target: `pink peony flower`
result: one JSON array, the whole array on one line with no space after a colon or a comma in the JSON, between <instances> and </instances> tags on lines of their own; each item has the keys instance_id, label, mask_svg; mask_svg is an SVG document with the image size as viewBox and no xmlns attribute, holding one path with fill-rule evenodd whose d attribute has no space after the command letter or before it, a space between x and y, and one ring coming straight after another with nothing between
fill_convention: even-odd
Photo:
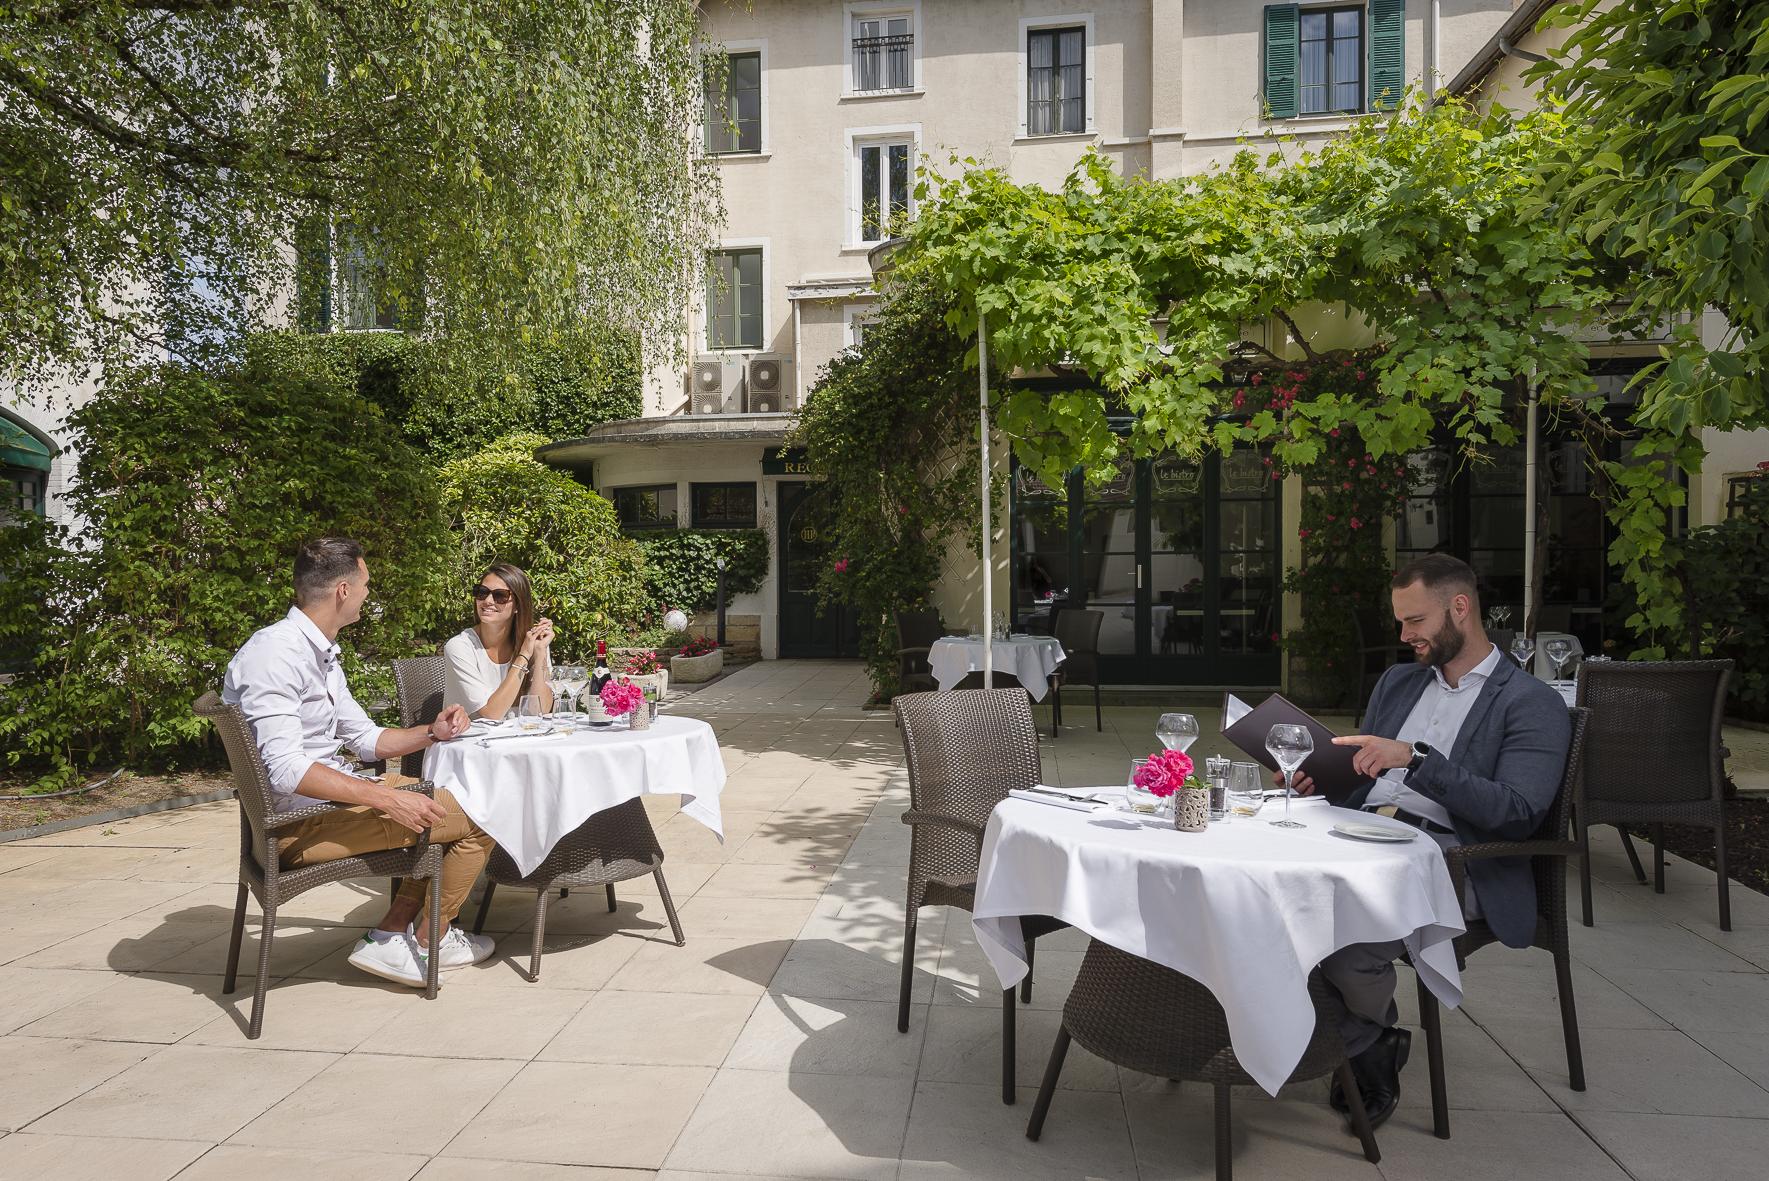
<instances>
[{"instance_id":1,"label":"pink peony flower","mask_svg":"<svg viewBox=\"0 0 1769 1181\"><path fill-rule=\"evenodd\" d=\"M1161 798L1169 797L1179 790L1194 771L1193 761L1185 753L1175 750L1164 750L1151 755L1143 766L1136 771L1133 780L1135 785Z\"/></svg>"},{"instance_id":2,"label":"pink peony flower","mask_svg":"<svg viewBox=\"0 0 1769 1181\"><path fill-rule=\"evenodd\" d=\"M623 679L614 679L605 684L600 692L599 696L609 716L620 716L631 712L642 705L644 698L643 689Z\"/></svg>"}]
</instances>

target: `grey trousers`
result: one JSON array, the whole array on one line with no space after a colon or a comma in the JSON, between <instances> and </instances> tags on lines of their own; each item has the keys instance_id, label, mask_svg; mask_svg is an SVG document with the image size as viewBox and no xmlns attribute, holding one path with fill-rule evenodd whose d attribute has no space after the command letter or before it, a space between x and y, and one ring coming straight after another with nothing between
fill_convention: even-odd
<instances>
[{"instance_id":1,"label":"grey trousers","mask_svg":"<svg viewBox=\"0 0 1769 1181\"><path fill-rule=\"evenodd\" d=\"M1403 944L1398 941L1353 944L1331 954L1321 964L1322 973L1344 1000L1346 1011L1339 1024L1348 1055L1355 1056L1372 1046L1385 1029L1397 1023L1395 960L1402 954ZM1466 885L1465 918L1479 918L1480 908L1470 881ZM1455 838L1431 833L1441 844L1448 845Z\"/></svg>"}]
</instances>

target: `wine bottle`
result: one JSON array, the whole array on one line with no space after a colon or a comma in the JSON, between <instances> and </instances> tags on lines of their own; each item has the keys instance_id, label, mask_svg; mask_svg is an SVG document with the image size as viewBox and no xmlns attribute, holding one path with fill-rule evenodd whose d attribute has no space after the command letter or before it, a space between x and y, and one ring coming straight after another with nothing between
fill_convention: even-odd
<instances>
[{"instance_id":1,"label":"wine bottle","mask_svg":"<svg viewBox=\"0 0 1769 1181\"><path fill-rule=\"evenodd\" d=\"M602 689L611 679L611 675L607 662L607 646L605 640L598 640L596 646L596 653L595 662L588 688L591 694L599 696Z\"/></svg>"}]
</instances>

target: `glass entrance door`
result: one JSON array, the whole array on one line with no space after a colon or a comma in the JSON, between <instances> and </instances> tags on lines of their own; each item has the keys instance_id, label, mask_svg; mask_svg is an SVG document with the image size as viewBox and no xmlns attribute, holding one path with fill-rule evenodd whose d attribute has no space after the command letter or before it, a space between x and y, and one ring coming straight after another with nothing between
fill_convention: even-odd
<instances>
[{"instance_id":1,"label":"glass entrance door","mask_svg":"<svg viewBox=\"0 0 1769 1181\"><path fill-rule=\"evenodd\" d=\"M1015 611L1019 623L1038 628L1053 608L1084 607L1102 612L1099 646L1104 677L1119 684L1275 685L1280 674L1276 640L1281 600L1278 482L1272 480L1259 452L1250 450L1192 460L1170 455L1147 461L1124 460L1110 483L1090 490L1073 474L1064 490L1050 489L1023 472L1015 482Z\"/></svg>"},{"instance_id":2,"label":"glass entrance door","mask_svg":"<svg viewBox=\"0 0 1769 1181\"><path fill-rule=\"evenodd\" d=\"M817 515L817 498L825 494L822 485L803 483L780 483L777 488L779 511L779 653L782 658L850 658L858 655L858 625L853 610L838 604L823 608L816 591L818 574L829 558Z\"/></svg>"}]
</instances>

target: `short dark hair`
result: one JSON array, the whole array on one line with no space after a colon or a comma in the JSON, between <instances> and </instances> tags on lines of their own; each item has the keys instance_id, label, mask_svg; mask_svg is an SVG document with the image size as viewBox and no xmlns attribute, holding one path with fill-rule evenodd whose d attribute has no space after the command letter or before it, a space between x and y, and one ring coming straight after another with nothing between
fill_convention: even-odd
<instances>
[{"instance_id":1,"label":"short dark hair","mask_svg":"<svg viewBox=\"0 0 1769 1181\"><path fill-rule=\"evenodd\" d=\"M297 604L304 604L326 595L339 580L354 577L364 554L361 545L353 540L337 537L323 537L303 543L298 550L294 564L294 587Z\"/></svg>"},{"instance_id":2,"label":"short dark hair","mask_svg":"<svg viewBox=\"0 0 1769 1181\"><path fill-rule=\"evenodd\" d=\"M1479 602L1478 581L1474 570L1460 559L1445 553L1428 553L1410 562L1395 573L1391 581L1391 589L1401 589L1421 583L1429 590L1446 592L1452 596L1458 593L1466 594L1477 609Z\"/></svg>"}]
</instances>

